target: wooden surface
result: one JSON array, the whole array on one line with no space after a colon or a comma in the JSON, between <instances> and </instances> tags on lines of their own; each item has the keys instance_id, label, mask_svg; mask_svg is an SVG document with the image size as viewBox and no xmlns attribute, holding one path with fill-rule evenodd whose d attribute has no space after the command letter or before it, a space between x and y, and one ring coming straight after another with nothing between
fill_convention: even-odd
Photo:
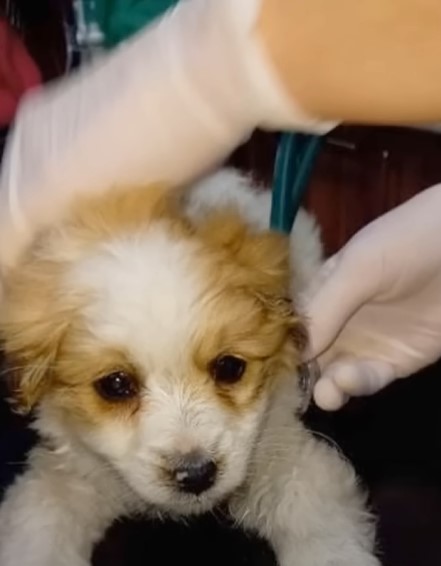
<instances>
[{"instance_id":1,"label":"wooden surface","mask_svg":"<svg viewBox=\"0 0 441 566\"><path fill-rule=\"evenodd\" d=\"M327 253L334 253L358 230L373 219L431 185L441 181L441 135L410 129L386 128L351 128L339 128L327 136L314 171L304 205L316 215L322 230ZM271 184L273 163L277 140L276 136L258 132L247 145L239 149L230 159L232 164L252 173L264 184Z\"/></svg>"}]
</instances>

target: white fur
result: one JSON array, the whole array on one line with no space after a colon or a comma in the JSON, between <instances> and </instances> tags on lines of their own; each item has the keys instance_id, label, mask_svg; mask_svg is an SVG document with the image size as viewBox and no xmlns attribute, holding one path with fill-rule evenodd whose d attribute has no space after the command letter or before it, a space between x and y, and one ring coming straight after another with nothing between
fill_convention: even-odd
<instances>
[{"instance_id":1,"label":"white fur","mask_svg":"<svg viewBox=\"0 0 441 566\"><path fill-rule=\"evenodd\" d=\"M195 185L190 194L187 207L187 211L190 217L196 219L203 217L209 210L228 206L237 209L250 225L257 229L264 230L269 229L271 204L271 193L267 190L257 190L249 178L232 169L224 169ZM290 238L290 247L293 271L292 276L293 288L298 299L307 283L311 281L322 260L322 248L319 228L314 218L301 208L297 214Z\"/></svg>"},{"instance_id":2,"label":"white fur","mask_svg":"<svg viewBox=\"0 0 441 566\"><path fill-rule=\"evenodd\" d=\"M195 332L194 324L197 319L199 298L203 291L197 262L191 260L197 252L191 242L173 240L162 227L155 226L144 233L117 239L101 246L97 253L76 265L74 270L66 275L66 292L77 286L86 287L94 293L94 299L86 308L85 315L88 319L90 331L105 343L129 347L131 355L142 365L149 367L150 361L145 355L161 354L164 363L174 364L171 357L181 346L189 335Z\"/></svg>"},{"instance_id":3,"label":"white fur","mask_svg":"<svg viewBox=\"0 0 441 566\"><path fill-rule=\"evenodd\" d=\"M351 466L332 448L312 437L294 414L299 402L295 376L285 381L273 398L258 403L251 412L234 418L219 404L195 392L190 374L189 345L199 333L202 339L210 313L210 290L205 287L204 268L190 243L174 239L159 225L131 238L110 241L88 260L78 264L66 280L66 291L84 287L94 295L84 314L88 327L101 344L123 346L146 377L144 385L148 393L148 410L140 409L136 428L122 421L85 431L73 430L43 401L35 424L45 441L31 453L28 469L8 491L0 510L0 566L89 566L92 548L115 518L136 513L182 515L204 511L228 498L231 514L242 525L258 532L272 543L281 566L378 566L373 550L374 529ZM188 202L187 213L198 219L208 208L235 205L255 228L267 229L270 204L269 194L252 192L250 181L230 171L219 173L195 187ZM177 492L160 478L159 465L161 458L190 449L203 450L206 454L224 460L224 470L213 488L197 497ZM322 259L317 227L311 217L302 211L297 218L291 241L296 289L301 289L314 274Z\"/></svg>"}]
</instances>

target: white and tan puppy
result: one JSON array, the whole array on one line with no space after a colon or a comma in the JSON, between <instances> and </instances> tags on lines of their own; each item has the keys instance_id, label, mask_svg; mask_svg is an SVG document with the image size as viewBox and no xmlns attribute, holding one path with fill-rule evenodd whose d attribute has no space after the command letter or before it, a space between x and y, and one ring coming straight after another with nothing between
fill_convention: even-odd
<instances>
[{"instance_id":1,"label":"white and tan puppy","mask_svg":"<svg viewBox=\"0 0 441 566\"><path fill-rule=\"evenodd\" d=\"M332 448L314 438L303 426L297 413L304 400L296 372L306 340L304 325L291 299L314 274L321 261L320 243L314 222L302 211L290 239L267 231L270 195L251 190L248 181L226 170L186 192L154 187L118 192L78 205L60 225L44 231L7 279L0 314L0 333L9 361L19 409L33 412L41 440L30 456L27 471L9 488L0 509L0 566L89 566L93 548L116 517L142 513L180 516L200 513L226 503L235 521L270 540L281 566L378 566L374 553L374 529L352 467Z\"/></svg>"}]
</instances>

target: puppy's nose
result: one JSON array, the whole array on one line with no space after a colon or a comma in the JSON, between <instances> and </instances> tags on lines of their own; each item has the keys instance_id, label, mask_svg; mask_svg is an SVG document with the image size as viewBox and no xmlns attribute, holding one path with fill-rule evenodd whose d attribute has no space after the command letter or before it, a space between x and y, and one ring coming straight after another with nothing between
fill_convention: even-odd
<instances>
[{"instance_id":1,"label":"puppy's nose","mask_svg":"<svg viewBox=\"0 0 441 566\"><path fill-rule=\"evenodd\" d=\"M180 490L187 493L198 495L208 490L215 482L217 471L216 463L201 454L196 453L192 453L183 457L173 472L175 480Z\"/></svg>"}]
</instances>

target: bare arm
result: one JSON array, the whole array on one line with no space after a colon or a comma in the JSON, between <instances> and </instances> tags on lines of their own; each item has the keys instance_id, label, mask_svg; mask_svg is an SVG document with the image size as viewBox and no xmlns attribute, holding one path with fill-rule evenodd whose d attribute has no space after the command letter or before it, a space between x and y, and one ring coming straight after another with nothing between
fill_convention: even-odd
<instances>
[{"instance_id":1,"label":"bare arm","mask_svg":"<svg viewBox=\"0 0 441 566\"><path fill-rule=\"evenodd\" d=\"M441 2L437 0L264 0L257 32L265 44L272 60L291 95L307 111L322 118L358 122L408 123L441 120Z\"/></svg>"}]
</instances>

